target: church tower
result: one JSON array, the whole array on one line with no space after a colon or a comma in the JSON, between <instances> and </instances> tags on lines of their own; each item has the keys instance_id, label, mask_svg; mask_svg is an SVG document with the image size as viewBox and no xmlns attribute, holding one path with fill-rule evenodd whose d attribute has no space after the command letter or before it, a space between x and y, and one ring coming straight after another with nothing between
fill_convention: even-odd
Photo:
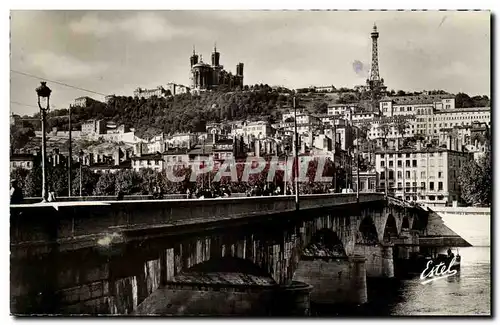
<instances>
[{"instance_id":1,"label":"church tower","mask_svg":"<svg viewBox=\"0 0 500 325\"><path fill-rule=\"evenodd\" d=\"M193 45L193 54L190 59L190 61L191 67L192 67L198 63L198 56L195 51L195 47Z\"/></svg>"},{"instance_id":2,"label":"church tower","mask_svg":"<svg viewBox=\"0 0 500 325\"><path fill-rule=\"evenodd\" d=\"M220 53L217 51L216 44L214 44L214 50L211 57L212 59L212 66L215 67L219 66L220 64Z\"/></svg>"}]
</instances>

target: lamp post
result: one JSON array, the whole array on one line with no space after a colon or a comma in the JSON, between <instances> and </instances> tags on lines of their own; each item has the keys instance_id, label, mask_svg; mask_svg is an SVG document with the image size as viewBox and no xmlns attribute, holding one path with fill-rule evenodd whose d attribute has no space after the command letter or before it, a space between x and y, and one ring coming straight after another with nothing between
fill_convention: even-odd
<instances>
[{"instance_id":1,"label":"lamp post","mask_svg":"<svg viewBox=\"0 0 500 325\"><path fill-rule=\"evenodd\" d=\"M72 105L69 106L68 117L68 125L69 139L69 143L68 152L69 150L68 157L68 197L71 197L72 187L72 136L72 132L71 127L72 129L71 122L71 109Z\"/></svg>"},{"instance_id":2,"label":"lamp post","mask_svg":"<svg viewBox=\"0 0 500 325\"><path fill-rule=\"evenodd\" d=\"M356 150L357 168L357 178L356 195L357 203L359 203L360 182L360 168L359 149L359 129L360 128L356 127Z\"/></svg>"},{"instance_id":3,"label":"lamp post","mask_svg":"<svg viewBox=\"0 0 500 325\"><path fill-rule=\"evenodd\" d=\"M50 107L50 103L49 101L51 92L50 88L46 86L46 82L41 82L41 84L36 90L37 95L38 99L38 105L40 109L41 117L42 139L42 202L47 202L48 192L47 186L46 171L46 142L45 125L46 115ZM46 100L46 106L44 107L42 106Z\"/></svg>"},{"instance_id":4,"label":"lamp post","mask_svg":"<svg viewBox=\"0 0 500 325\"><path fill-rule=\"evenodd\" d=\"M79 196L82 197L82 171L83 157L84 153L83 150L80 150L79 153L80 160L79 163Z\"/></svg>"},{"instance_id":5,"label":"lamp post","mask_svg":"<svg viewBox=\"0 0 500 325\"><path fill-rule=\"evenodd\" d=\"M299 164L298 155L298 141L297 120L296 97L293 97L294 116L294 120L295 148L295 157L296 161L295 162L295 202L297 212L299 209L299 190L298 181L299 173L299 169L298 162Z\"/></svg>"}]
</instances>

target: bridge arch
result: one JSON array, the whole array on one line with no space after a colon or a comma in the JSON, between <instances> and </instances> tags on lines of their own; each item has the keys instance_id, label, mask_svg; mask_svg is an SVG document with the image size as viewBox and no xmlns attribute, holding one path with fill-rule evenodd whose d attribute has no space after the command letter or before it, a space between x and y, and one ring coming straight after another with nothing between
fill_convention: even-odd
<instances>
[{"instance_id":1,"label":"bridge arch","mask_svg":"<svg viewBox=\"0 0 500 325\"><path fill-rule=\"evenodd\" d=\"M356 239L356 243L373 244L379 243L377 230L372 218L368 216L361 221L359 228L358 235Z\"/></svg>"},{"instance_id":2,"label":"bridge arch","mask_svg":"<svg viewBox=\"0 0 500 325\"><path fill-rule=\"evenodd\" d=\"M390 242L390 241L398 236L398 230L397 223L395 217L391 214L389 214L386 221L384 229L383 238L384 242Z\"/></svg>"},{"instance_id":3,"label":"bridge arch","mask_svg":"<svg viewBox=\"0 0 500 325\"><path fill-rule=\"evenodd\" d=\"M403 217L402 224L401 228L403 229L405 229L409 230L410 228L410 222L408 216L404 215L406 216Z\"/></svg>"},{"instance_id":4,"label":"bridge arch","mask_svg":"<svg viewBox=\"0 0 500 325\"><path fill-rule=\"evenodd\" d=\"M276 282L269 273L268 271L255 264L251 260L228 256L211 259L194 265L188 269L182 271L174 277L173 282L201 282L209 284L231 284L235 285L242 284L252 285L259 284L274 285Z\"/></svg>"},{"instance_id":5,"label":"bridge arch","mask_svg":"<svg viewBox=\"0 0 500 325\"><path fill-rule=\"evenodd\" d=\"M346 249L343 243L338 235L336 231L328 228L324 228L317 231L312 237L310 241L303 250L302 255L304 257L313 257L318 256L333 257L342 258L347 257Z\"/></svg>"}]
</instances>

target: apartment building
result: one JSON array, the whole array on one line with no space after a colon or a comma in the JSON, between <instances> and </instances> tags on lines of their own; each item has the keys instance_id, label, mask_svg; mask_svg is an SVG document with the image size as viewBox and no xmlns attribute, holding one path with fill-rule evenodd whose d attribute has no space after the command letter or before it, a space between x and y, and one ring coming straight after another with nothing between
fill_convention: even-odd
<instances>
[{"instance_id":1,"label":"apartment building","mask_svg":"<svg viewBox=\"0 0 500 325\"><path fill-rule=\"evenodd\" d=\"M419 146L415 149L408 149L379 151L375 152L375 161L376 171L379 176L378 182L381 189L385 189L386 184L390 194L402 199L433 205L450 205L454 201L460 200L459 169L473 156L469 153L458 149L455 142L449 141L447 148L423 148Z\"/></svg>"}]
</instances>

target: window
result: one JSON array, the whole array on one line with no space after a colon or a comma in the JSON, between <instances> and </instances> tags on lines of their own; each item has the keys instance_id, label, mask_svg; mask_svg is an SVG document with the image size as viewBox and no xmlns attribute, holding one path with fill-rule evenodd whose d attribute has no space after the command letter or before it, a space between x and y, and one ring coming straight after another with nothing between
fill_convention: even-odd
<instances>
[{"instance_id":1,"label":"window","mask_svg":"<svg viewBox=\"0 0 500 325\"><path fill-rule=\"evenodd\" d=\"M402 171L398 171L397 174L397 176L400 180L402 177Z\"/></svg>"},{"instance_id":2,"label":"window","mask_svg":"<svg viewBox=\"0 0 500 325\"><path fill-rule=\"evenodd\" d=\"M438 178L442 178L443 174L440 170L438 173Z\"/></svg>"},{"instance_id":3,"label":"window","mask_svg":"<svg viewBox=\"0 0 500 325\"><path fill-rule=\"evenodd\" d=\"M402 184L403 183L399 182L397 184L398 189L401 189L402 188Z\"/></svg>"},{"instance_id":4,"label":"window","mask_svg":"<svg viewBox=\"0 0 500 325\"><path fill-rule=\"evenodd\" d=\"M402 167L402 161L400 160L399 159L397 163L398 167Z\"/></svg>"},{"instance_id":5,"label":"window","mask_svg":"<svg viewBox=\"0 0 500 325\"><path fill-rule=\"evenodd\" d=\"M406 171L406 178L410 178L411 176L410 175L410 171Z\"/></svg>"},{"instance_id":6,"label":"window","mask_svg":"<svg viewBox=\"0 0 500 325\"><path fill-rule=\"evenodd\" d=\"M380 161L380 165L381 167L385 167L385 161L381 160L383 161Z\"/></svg>"},{"instance_id":7,"label":"window","mask_svg":"<svg viewBox=\"0 0 500 325\"><path fill-rule=\"evenodd\" d=\"M393 171L389 171L389 178L390 180L394 179L394 172Z\"/></svg>"},{"instance_id":8,"label":"window","mask_svg":"<svg viewBox=\"0 0 500 325\"><path fill-rule=\"evenodd\" d=\"M438 182L438 190L441 191L443 190L443 182Z\"/></svg>"},{"instance_id":9,"label":"window","mask_svg":"<svg viewBox=\"0 0 500 325\"><path fill-rule=\"evenodd\" d=\"M405 166L408 167L410 167L410 160L406 160Z\"/></svg>"},{"instance_id":10,"label":"window","mask_svg":"<svg viewBox=\"0 0 500 325\"><path fill-rule=\"evenodd\" d=\"M411 162L413 163L412 166L413 167L417 167L417 160L415 159Z\"/></svg>"},{"instance_id":11,"label":"window","mask_svg":"<svg viewBox=\"0 0 500 325\"><path fill-rule=\"evenodd\" d=\"M382 159L386 157L385 156L384 154L381 154L381 157Z\"/></svg>"},{"instance_id":12,"label":"window","mask_svg":"<svg viewBox=\"0 0 500 325\"><path fill-rule=\"evenodd\" d=\"M429 184L429 188L430 190L434 190L434 182L430 182Z\"/></svg>"},{"instance_id":13,"label":"window","mask_svg":"<svg viewBox=\"0 0 500 325\"><path fill-rule=\"evenodd\" d=\"M393 167L393 161L391 161L393 160L389 161L389 167Z\"/></svg>"},{"instance_id":14,"label":"window","mask_svg":"<svg viewBox=\"0 0 500 325\"><path fill-rule=\"evenodd\" d=\"M397 157L398 155L398 158L400 158L402 157L402 154L398 153Z\"/></svg>"},{"instance_id":15,"label":"window","mask_svg":"<svg viewBox=\"0 0 500 325\"><path fill-rule=\"evenodd\" d=\"M410 158L410 153L407 153L406 156L406 158Z\"/></svg>"},{"instance_id":16,"label":"window","mask_svg":"<svg viewBox=\"0 0 500 325\"><path fill-rule=\"evenodd\" d=\"M426 187L426 183L425 182L421 182L421 187L424 191Z\"/></svg>"},{"instance_id":17,"label":"window","mask_svg":"<svg viewBox=\"0 0 500 325\"><path fill-rule=\"evenodd\" d=\"M380 175L380 179L383 180L385 179L385 172L381 172Z\"/></svg>"},{"instance_id":18,"label":"window","mask_svg":"<svg viewBox=\"0 0 500 325\"><path fill-rule=\"evenodd\" d=\"M389 154L389 158L393 158L393 154Z\"/></svg>"}]
</instances>

